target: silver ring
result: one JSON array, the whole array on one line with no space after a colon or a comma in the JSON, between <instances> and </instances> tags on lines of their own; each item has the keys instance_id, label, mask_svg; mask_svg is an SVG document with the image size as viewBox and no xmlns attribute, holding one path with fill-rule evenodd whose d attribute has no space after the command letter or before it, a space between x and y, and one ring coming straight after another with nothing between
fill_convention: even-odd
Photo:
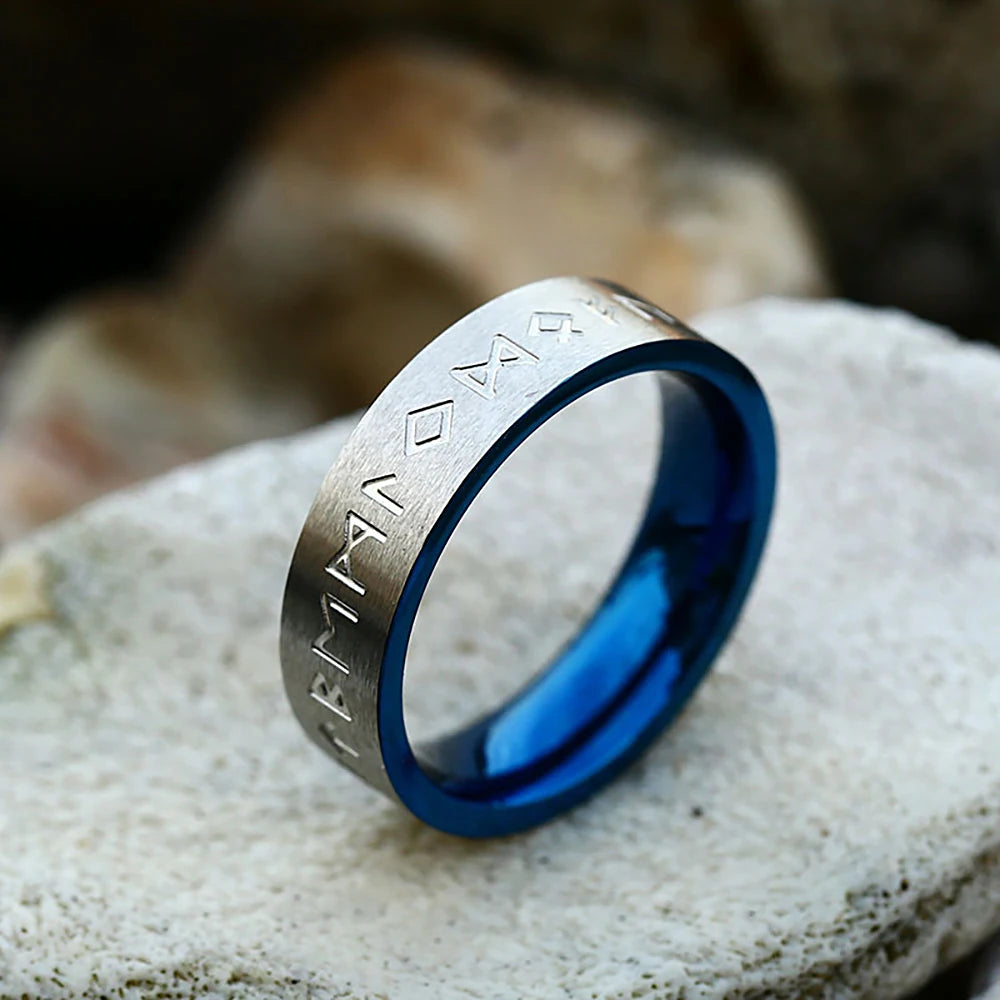
<instances>
[{"instance_id":1,"label":"silver ring","mask_svg":"<svg viewBox=\"0 0 1000 1000\"><path fill-rule=\"evenodd\" d=\"M746 367L657 307L610 282L558 277L518 288L474 310L425 347L388 386L359 422L318 492L293 557L284 598L280 651L290 705L309 737L336 761L440 830L472 836L509 833L546 820L584 798L620 771L668 724L701 680L733 624L755 573L770 518L775 475L774 432L763 395ZM660 372L663 435L657 483L624 567L591 622L559 658L505 706L436 744L414 750L403 722L402 681L406 649L416 610L434 564L460 517L496 468L543 420L594 387L632 372ZM608 635L629 634L628 651L608 655Z\"/></svg>"}]
</instances>

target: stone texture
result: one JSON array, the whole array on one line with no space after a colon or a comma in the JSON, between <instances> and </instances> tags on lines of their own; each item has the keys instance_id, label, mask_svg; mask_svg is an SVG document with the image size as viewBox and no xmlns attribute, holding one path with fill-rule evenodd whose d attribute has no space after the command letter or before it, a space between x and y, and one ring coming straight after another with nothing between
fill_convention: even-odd
<instances>
[{"instance_id":1,"label":"stone texture","mask_svg":"<svg viewBox=\"0 0 1000 1000\"><path fill-rule=\"evenodd\" d=\"M82 997L703 998L900 997L1000 926L1000 639L997 525L1000 521L1000 356L898 315L842 305L769 301L706 317L697 325L748 360L770 392L781 436L782 476L775 530L758 585L735 637L679 724L614 787L567 817L522 837L471 844L424 829L308 746L285 707L276 664L277 606L294 537L318 480L351 426L349 419L292 440L258 444L103 500L29 540L28 548L44 566L53 619L17 627L0 642L0 755L10 768L0 792L0 993L20 997ZM620 540L619 497L634 500L652 427L626 394L606 394L577 420L561 420L517 472L472 509L422 614L422 652L443 654L422 677L454 702L482 696L510 666L544 646L581 612ZM414 698L414 724L432 725L437 703Z\"/></svg>"},{"instance_id":2,"label":"stone texture","mask_svg":"<svg viewBox=\"0 0 1000 1000\"><path fill-rule=\"evenodd\" d=\"M4 550L0 557L0 636L24 622L51 617L52 611L48 597L43 563L32 549L17 547Z\"/></svg>"}]
</instances>

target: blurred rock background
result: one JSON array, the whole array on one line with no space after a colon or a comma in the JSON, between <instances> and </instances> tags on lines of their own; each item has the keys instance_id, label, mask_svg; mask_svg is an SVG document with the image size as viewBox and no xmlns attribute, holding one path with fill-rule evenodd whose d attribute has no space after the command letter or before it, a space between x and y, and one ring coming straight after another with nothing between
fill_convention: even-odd
<instances>
[{"instance_id":1,"label":"blurred rock background","mask_svg":"<svg viewBox=\"0 0 1000 1000\"><path fill-rule=\"evenodd\" d=\"M20 343L6 369L0 421L0 537L9 538L106 490L253 438L286 433L366 404L424 343L475 305L505 290L547 274L578 273L609 276L684 315L770 293L813 296L829 288L819 247L800 200L778 167L676 116L658 115L604 88L580 85L457 44L408 39L364 43L327 60L270 112L205 199L200 220L186 224L146 275L110 274L63 302L58 292L27 315ZM90 225L92 236L121 252L109 227Z\"/></svg>"},{"instance_id":2,"label":"blurred rock background","mask_svg":"<svg viewBox=\"0 0 1000 1000\"><path fill-rule=\"evenodd\" d=\"M592 0L587 4L435 0L376 0L354 6L325 0L76 5L60 0L13 0L0 8L0 208L8 249L0 276L0 313L11 317L15 344L0 406L0 537L10 537L105 490L240 441L291 430L365 403L419 345L481 298L538 274L576 271L604 273L685 314L763 294L832 294L903 308L976 338L1000 338L995 280L1000 254L1000 13L999 0L791 3L786 0Z\"/></svg>"},{"instance_id":3,"label":"blurred rock background","mask_svg":"<svg viewBox=\"0 0 1000 1000\"><path fill-rule=\"evenodd\" d=\"M995 337L998 306L993 290L998 248L1000 6L993 0L891 0L877 5L854 0L833 4L779 0L591 0L587 5L485 0L372 0L362 5L310 0L202 4L180 0L141 5L113 1L84 6L50 0L10 0L0 12L0 91L3 95L3 215L13 258L5 268L3 295L23 318L68 291L125 274L149 276L203 212L206 201L262 117L335 57L369 39L402 32L450 40L498 54L512 63L600 89L759 151L787 170L811 207L831 262L838 290L855 299L891 303L978 336Z\"/></svg>"},{"instance_id":4,"label":"blurred rock background","mask_svg":"<svg viewBox=\"0 0 1000 1000\"><path fill-rule=\"evenodd\" d=\"M6 251L0 277L0 367L0 542L110 489L240 442L293 430L365 404L423 342L482 299L537 275L583 271L618 279L682 315L764 294L834 295L906 309L971 337L1000 342L1000 0L840 0L589 0L588 4L513 0L370 0L361 6L325 0L71 4L54 0L10 0L0 7L0 208ZM971 959L925 996L966 997L986 989L985 966Z\"/></svg>"}]
</instances>

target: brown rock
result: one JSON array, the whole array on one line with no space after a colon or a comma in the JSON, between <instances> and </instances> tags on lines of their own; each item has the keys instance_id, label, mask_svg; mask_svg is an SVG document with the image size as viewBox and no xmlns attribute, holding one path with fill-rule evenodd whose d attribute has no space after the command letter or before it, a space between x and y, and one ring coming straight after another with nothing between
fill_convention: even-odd
<instances>
[{"instance_id":1,"label":"brown rock","mask_svg":"<svg viewBox=\"0 0 1000 1000\"><path fill-rule=\"evenodd\" d=\"M297 381L313 388L332 413L367 402L413 353L443 326L485 298L548 273L594 273L634 286L682 315L768 293L809 295L824 288L815 248L796 202L774 170L704 143L682 126L640 117L622 107L556 88L482 60L430 50L373 49L333 68L274 127L179 272L180 296L244 340L248 332L270 371L276 353L285 357ZM297 353L286 354L292 336Z\"/></svg>"}]
</instances>

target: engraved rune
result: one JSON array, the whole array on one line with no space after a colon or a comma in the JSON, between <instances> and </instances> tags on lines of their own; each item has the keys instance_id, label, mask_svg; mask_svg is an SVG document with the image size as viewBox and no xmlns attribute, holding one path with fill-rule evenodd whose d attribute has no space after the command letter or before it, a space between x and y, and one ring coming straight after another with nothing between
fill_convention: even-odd
<instances>
[{"instance_id":1,"label":"engraved rune","mask_svg":"<svg viewBox=\"0 0 1000 1000\"><path fill-rule=\"evenodd\" d=\"M336 727L330 722L326 721L321 723L318 728L320 733L324 737L334 750L340 753L345 753L355 759L359 758L359 753L352 747L346 743L336 735Z\"/></svg>"},{"instance_id":2,"label":"engraved rune","mask_svg":"<svg viewBox=\"0 0 1000 1000\"><path fill-rule=\"evenodd\" d=\"M583 331L574 327L574 317L569 313L540 311L532 314L526 331L529 336L538 336L542 334L554 334L557 342L562 343L567 343L575 336L583 336Z\"/></svg>"},{"instance_id":3,"label":"engraved rune","mask_svg":"<svg viewBox=\"0 0 1000 1000\"><path fill-rule=\"evenodd\" d=\"M629 296L617 292L612 295L616 303L643 319L647 320L659 319L670 325L679 325L677 318L659 307L649 303L639 301Z\"/></svg>"},{"instance_id":4,"label":"engraved rune","mask_svg":"<svg viewBox=\"0 0 1000 1000\"><path fill-rule=\"evenodd\" d=\"M495 398L497 377L501 368L538 363L538 357L503 334L494 334L489 356L486 361L475 364L455 367L450 370L450 375L457 381L486 399Z\"/></svg>"},{"instance_id":5,"label":"engraved rune","mask_svg":"<svg viewBox=\"0 0 1000 1000\"><path fill-rule=\"evenodd\" d=\"M603 302L596 296L589 296L580 300L585 307L603 320L612 325L617 325L618 321L615 315L615 310L613 305Z\"/></svg>"},{"instance_id":6,"label":"engraved rune","mask_svg":"<svg viewBox=\"0 0 1000 1000\"><path fill-rule=\"evenodd\" d=\"M362 485L361 490L362 494L381 506L394 516L400 516L404 511L403 505L383 492L383 486L391 486L396 483L398 477L394 474L389 474L365 481Z\"/></svg>"},{"instance_id":7,"label":"engraved rune","mask_svg":"<svg viewBox=\"0 0 1000 1000\"><path fill-rule=\"evenodd\" d=\"M344 525L344 541L341 549L326 566L326 571L335 578L360 595L364 595L366 586L353 575L351 565L351 554L356 547L367 538L371 538L380 543L385 543L386 535L355 512L348 510Z\"/></svg>"},{"instance_id":8,"label":"engraved rune","mask_svg":"<svg viewBox=\"0 0 1000 1000\"><path fill-rule=\"evenodd\" d=\"M332 626L322 632L312 643L311 652L325 662L339 670L347 676L350 672L349 666L329 651L327 644L333 639L334 631ZM327 613L324 606L324 615Z\"/></svg>"},{"instance_id":9,"label":"engraved rune","mask_svg":"<svg viewBox=\"0 0 1000 1000\"><path fill-rule=\"evenodd\" d=\"M356 624L359 619L358 612L346 604L337 597L329 592L322 593L322 606L324 619L332 631L334 618L333 620L331 616L331 612L335 612L345 618L349 621Z\"/></svg>"},{"instance_id":10,"label":"engraved rune","mask_svg":"<svg viewBox=\"0 0 1000 1000\"><path fill-rule=\"evenodd\" d=\"M309 696L318 703L334 713L347 722L352 721L351 716L339 684L329 682L321 672L317 672L312 681L309 688Z\"/></svg>"},{"instance_id":11,"label":"engraved rune","mask_svg":"<svg viewBox=\"0 0 1000 1000\"><path fill-rule=\"evenodd\" d=\"M405 454L409 456L421 449L447 443L450 439L454 406L453 400L449 399L444 401L410 411L406 417L404 446Z\"/></svg>"}]
</instances>

